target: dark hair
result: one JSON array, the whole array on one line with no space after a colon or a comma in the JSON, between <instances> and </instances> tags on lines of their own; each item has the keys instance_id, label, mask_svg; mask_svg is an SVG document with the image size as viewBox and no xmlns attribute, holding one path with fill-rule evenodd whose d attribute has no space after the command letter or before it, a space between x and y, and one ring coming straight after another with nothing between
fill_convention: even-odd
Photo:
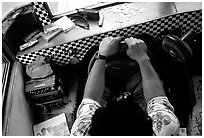
<instances>
[{"instance_id":1,"label":"dark hair","mask_svg":"<svg viewBox=\"0 0 204 138\"><path fill-rule=\"evenodd\" d=\"M108 102L107 107L97 109L95 113L92 118L92 121L91 126L89 132L90 135L94 136L139 136L146 135L144 136L153 135L152 125L152 121L150 117L148 116L147 112L142 109L133 99L131 95L128 98L117 101L118 100L112 100Z\"/></svg>"}]
</instances>

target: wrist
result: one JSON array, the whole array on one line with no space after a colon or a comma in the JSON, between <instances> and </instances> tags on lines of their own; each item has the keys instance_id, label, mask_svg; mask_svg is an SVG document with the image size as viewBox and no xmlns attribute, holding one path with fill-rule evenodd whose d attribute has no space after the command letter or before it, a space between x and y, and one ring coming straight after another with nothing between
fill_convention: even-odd
<instances>
[{"instance_id":1,"label":"wrist","mask_svg":"<svg viewBox=\"0 0 204 138\"><path fill-rule=\"evenodd\" d=\"M107 57L108 57L108 54L106 54L102 52L98 51L97 53L100 55Z\"/></svg>"},{"instance_id":2,"label":"wrist","mask_svg":"<svg viewBox=\"0 0 204 138\"><path fill-rule=\"evenodd\" d=\"M139 64L145 61L149 61L149 57L146 55L141 58L136 61L139 63Z\"/></svg>"},{"instance_id":3,"label":"wrist","mask_svg":"<svg viewBox=\"0 0 204 138\"><path fill-rule=\"evenodd\" d=\"M106 60L100 59L98 59L94 62L97 62L106 63Z\"/></svg>"},{"instance_id":4,"label":"wrist","mask_svg":"<svg viewBox=\"0 0 204 138\"><path fill-rule=\"evenodd\" d=\"M99 53L98 51L95 56L95 59L98 60L102 60L106 61L107 60L107 56L104 55Z\"/></svg>"}]
</instances>

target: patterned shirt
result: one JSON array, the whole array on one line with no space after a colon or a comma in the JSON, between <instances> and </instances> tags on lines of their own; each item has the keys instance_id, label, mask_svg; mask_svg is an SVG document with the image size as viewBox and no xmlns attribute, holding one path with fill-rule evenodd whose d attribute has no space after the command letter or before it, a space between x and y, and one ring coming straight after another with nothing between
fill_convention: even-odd
<instances>
[{"instance_id":1,"label":"patterned shirt","mask_svg":"<svg viewBox=\"0 0 204 138\"><path fill-rule=\"evenodd\" d=\"M178 120L174 113L174 109L172 105L168 101L167 97L163 96L159 96L152 99L148 102L147 107L147 111L148 115L152 118L154 135L163 136L179 135L179 127L180 125ZM77 117L72 127L71 131L71 135L74 136L89 136L89 131L93 115L98 108L101 108L101 105L97 102L93 100L89 99L83 99L77 111Z\"/></svg>"}]
</instances>

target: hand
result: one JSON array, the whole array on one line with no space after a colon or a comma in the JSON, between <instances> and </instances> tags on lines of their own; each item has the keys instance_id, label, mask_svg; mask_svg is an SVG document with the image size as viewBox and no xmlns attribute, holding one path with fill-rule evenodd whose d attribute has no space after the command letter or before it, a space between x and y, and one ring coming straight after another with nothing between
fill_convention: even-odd
<instances>
[{"instance_id":1,"label":"hand","mask_svg":"<svg viewBox=\"0 0 204 138\"><path fill-rule=\"evenodd\" d=\"M108 38L104 38L100 44L98 53L107 57L113 55L118 52L119 48L118 49L118 44L121 39L120 37L112 38L114 37L106 37Z\"/></svg>"},{"instance_id":2,"label":"hand","mask_svg":"<svg viewBox=\"0 0 204 138\"><path fill-rule=\"evenodd\" d=\"M148 58L146 50L147 50L147 46L146 46L145 42L139 39L133 38L132 37L130 38L125 39L125 41L128 46L127 55L131 58L137 61L138 62L144 59Z\"/></svg>"}]
</instances>

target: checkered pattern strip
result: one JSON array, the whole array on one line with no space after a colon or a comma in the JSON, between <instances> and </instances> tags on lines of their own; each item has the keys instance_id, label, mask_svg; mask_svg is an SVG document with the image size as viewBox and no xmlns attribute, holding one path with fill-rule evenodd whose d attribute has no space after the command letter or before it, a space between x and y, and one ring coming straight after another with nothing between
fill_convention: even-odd
<instances>
[{"instance_id":1,"label":"checkered pattern strip","mask_svg":"<svg viewBox=\"0 0 204 138\"><path fill-rule=\"evenodd\" d=\"M33 6L34 12L37 16L42 25L43 26L47 25L51 23L51 21L48 15L48 13L44 7L43 4L43 2L33 2Z\"/></svg>"},{"instance_id":2,"label":"checkered pattern strip","mask_svg":"<svg viewBox=\"0 0 204 138\"><path fill-rule=\"evenodd\" d=\"M150 35L156 38L158 34L163 31L178 28L182 29L183 33L191 29L198 33L201 32L202 28L202 12L203 11L199 10L198 11L186 12L168 16L147 22L119 29L88 37L84 38L74 41L55 46L55 47L50 48L43 50L41 50L17 57L21 63L26 64L32 63L35 59L37 55L52 56L54 61L60 65L64 65L69 64L73 57L77 58L80 61L82 61L85 55L91 47L95 46L99 46L99 44L103 38L110 36L116 37L117 36L125 37L136 36L134 35L145 33ZM75 50L76 52L74 55L72 52L71 51Z\"/></svg>"}]
</instances>

